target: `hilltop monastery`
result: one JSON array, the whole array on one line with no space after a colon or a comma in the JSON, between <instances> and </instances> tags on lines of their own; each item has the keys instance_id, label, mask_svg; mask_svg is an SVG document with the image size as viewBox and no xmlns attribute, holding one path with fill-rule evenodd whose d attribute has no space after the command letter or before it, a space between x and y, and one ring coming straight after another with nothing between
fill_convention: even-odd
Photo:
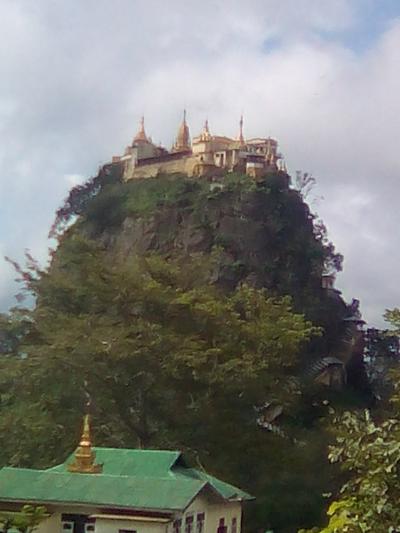
<instances>
[{"instance_id":1,"label":"hilltop monastery","mask_svg":"<svg viewBox=\"0 0 400 533\"><path fill-rule=\"evenodd\" d=\"M239 132L237 139L211 134L207 119L202 132L191 140L185 111L182 122L179 127L175 142L170 151L160 146L155 145L146 134L144 124L144 118L141 119L139 129L132 142L126 149L124 155L113 157L112 163L124 163L124 179L155 177L160 173L184 173L191 177L208 176L216 176L227 171L236 171L245 173L250 176L256 178L278 170L286 172L286 168L281 156L278 152L278 142L271 138L259 138L243 139L243 118L240 119Z\"/></svg>"}]
</instances>

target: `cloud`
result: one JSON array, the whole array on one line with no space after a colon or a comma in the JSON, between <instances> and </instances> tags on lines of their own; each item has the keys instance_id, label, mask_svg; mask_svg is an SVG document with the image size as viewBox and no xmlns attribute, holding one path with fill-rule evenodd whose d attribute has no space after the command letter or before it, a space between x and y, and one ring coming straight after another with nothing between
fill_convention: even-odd
<instances>
[{"instance_id":1,"label":"cloud","mask_svg":"<svg viewBox=\"0 0 400 533\"><path fill-rule=\"evenodd\" d=\"M129 0L89 0L82 2L4 0L0 6L5 46L0 49L0 136L0 250L19 259L25 247L45 259L47 246L46 236L55 212L70 186L95 173L99 165L121 151L132 138L140 114L146 114L146 128L156 141L172 144L183 106L187 106L192 134L198 131L207 116L213 131L233 135L237 132L239 114L244 111L246 132L250 135L272 135L278 138L292 173L298 168L311 171L319 181L315 194L326 199L318 202L318 211L327 224L332 239L345 255L345 271L337 280L347 298L360 297L365 316L376 323L386 307L400 305L400 292L394 280L400 255L395 246L399 218L395 193L400 168L397 152L400 76L398 71L400 43L400 23L391 12L380 33L371 38L368 21L378 8L373 0L338 0L334 2L265 0L219 2L208 0L200 8L183 0L138 2ZM6 308L16 288L1 266L0 307ZM352 36L365 34L368 26L368 47L360 50L352 46Z\"/></svg>"}]
</instances>

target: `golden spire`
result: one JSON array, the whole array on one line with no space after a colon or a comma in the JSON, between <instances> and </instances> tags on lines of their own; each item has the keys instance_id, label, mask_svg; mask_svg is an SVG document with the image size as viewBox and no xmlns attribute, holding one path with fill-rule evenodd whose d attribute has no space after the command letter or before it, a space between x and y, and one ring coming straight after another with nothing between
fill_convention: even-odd
<instances>
[{"instance_id":1,"label":"golden spire","mask_svg":"<svg viewBox=\"0 0 400 533\"><path fill-rule=\"evenodd\" d=\"M240 144L244 144L243 129L243 115L241 115L239 125L239 136L238 141L239 139Z\"/></svg>"},{"instance_id":2,"label":"golden spire","mask_svg":"<svg viewBox=\"0 0 400 533\"><path fill-rule=\"evenodd\" d=\"M189 129L186 120L186 111L184 108L183 121L179 128L175 144L172 151L177 152L187 151L191 150L190 139Z\"/></svg>"},{"instance_id":3,"label":"golden spire","mask_svg":"<svg viewBox=\"0 0 400 533\"><path fill-rule=\"evenodd\" d=\"M201 136L201 140L209 140L211 137L209 127L208 119L206 119L204 124L203 129Z\"/></svg>"},{"instance_id":4,"label":"golden spire","mask_svg":"<svg viewBox=\"0 0 400 533\"><path fill-rule=\"evenodd\" d=\"M102 465L98 464L95 464L95 453L92 449L90 430L90 423L89 416L87 413L84 417L83 425L83 429L79 445L76 450L74 456L74 461L68 465L68 471L76 473L102 473Z\"/></svg>"},{"instance_id":5,"label":"golden spire","mask_svg":"<svg viewBox=\"0 0 400 533\"><path fill-rule=\"evenodd\" d=\"M139 127L139 129L133 140L134 143L141 142L147 142L148 140L145 132L144 123L144 116L142 116L140 120Z\"/></svg>"}]
</instances>

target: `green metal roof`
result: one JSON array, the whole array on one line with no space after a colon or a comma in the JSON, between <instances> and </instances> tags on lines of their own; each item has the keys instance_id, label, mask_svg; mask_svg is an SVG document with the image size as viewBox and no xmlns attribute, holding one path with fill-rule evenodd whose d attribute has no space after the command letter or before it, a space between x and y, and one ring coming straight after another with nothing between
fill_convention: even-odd
<instances>
[{"instance_id":1,"label":"green metal roof","mask_svg":"<svg viewBox=\"0 0 400 533\"><path fill-rule=\"evenodd\" d=\"M179 475L180 474L186 477L190 475L195 479L199 479L205 482L210 484L217 492L227 499L233 499L237 498L245 500L250 500L254 498L244 491L238 488L204 472L195 469L189 468L184 468L178 467L174 468L174 472Z\"/></svg>"},{"instance_id":2,"label":"green metal roof","mask_svg":"<svg viewBox=\"0 0 400 533\"><path fill-rule=\"evenodd\" d=\"M65 463L47 470L4 468L0 471L0 501L11 501L47 503L69 503L93 505L107 507L123 507L140 509L167 510L184 510L201 490L208 490L218 497L226 500L240 498L245 500L252 499L250 495L233 486L197 470L187 467L180 452L174 451L114 449L106 448L94 448L97 463L103 463L103 471L99 474L85 474L68 472L67 466L71 461L73 456L69 457Z\"/></svg>"},{"instance_id":3,"label":"green metal roof","mask_svg":"<svg viewBox=\"0 0 400 533\"><path fill-rule=\"evenodd\" d=\"M59 473L21 469L5 468L0 473L0 498L14 501L61 502L88 504L114 507L127 507L157 509L184 509L191 500L204 487L205 483L197 480L186 480L182 483L171 479L163 479L141 478L125 476L114 476L95 474Z\"/></svg>"},{"instance_id":4,"label":"green metal roof","mask_svg":"<svg viewBox=\"0 0 400 533\"><path fill-rule=\"evenodd\" d=\"M94 447L93 449L96 454L96 463L103 464L103 474L119 476L121 475L151 477L168 477L171 473L171 469L181 458L181 452L175 451L153 450L122 449L108 448L98 448ZM74 453L72 453L63 464L54 467L49 471L60 472L67 472L68 465L73 461Z\"/></svg>"}]
</instances>

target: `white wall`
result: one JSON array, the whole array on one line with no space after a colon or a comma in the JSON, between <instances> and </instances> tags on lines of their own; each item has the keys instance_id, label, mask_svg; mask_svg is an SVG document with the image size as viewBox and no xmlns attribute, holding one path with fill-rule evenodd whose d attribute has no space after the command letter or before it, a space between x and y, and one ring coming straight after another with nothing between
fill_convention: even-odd
<instances>
[{"instance_id":1,"label":"white wall","mask_svg":"<svg viewBox=\"0 0 400 533\"><path fill-rule=\"evenodd\" d=\"M204 526L203 533L217 533L220 519L224 517L227 528L227 533L231 533L232 518L237 518L237 533L241 533L241 506L240 502L225 503L216 503L205 495L199 495L188 507L183 513L177 513L176 517L182 519L181 533L185 533L185 517L192 514L194 518L192 529L192 533L196 533L196 516L199 512L205 514ZM119 529L134 530L138 533L173 533L173 523L146 521L139 519L131 520L103 518L97 518L95 533L118 533ZM40 524L37 533L61 533L61 513L82 514L98 514L100 510L79 507L73 508L59 508L47 519Z\"/></svg>"},{"instance_id":2,"label":"white wall","mask_svg":"<svg viewBox=\"0 0 400 533\"><path fill-rule=\"evenodd\" d=\"M96 523L95 533L117 533L121 529L138 531L136 533L166 533L167 529L167 523L151 522L147 522L139 520L121 520L97 518Z\"/></svg>"},{"instance_id":3,"label":"white wall","mask_svg":"<svg viewBox=\"0 0 400 533\"><path fill-rule=\"evenodd\" d=\"M48 518L41 522L37 530L36 529L37 533L59 533L61 530L61 514L59 513L54 513Z\"/></svg>"},{"instance_id":4,"label":"white wall","mask_svg":"<svg viewBox=\"0 0 400 533\"><path fill-rule=\"evenodd\" d=\"M227 528L227 533L231 533L231 528L232 518L236 518L237 522L237 533L240 533L241 525L241 502L223 503L214 503L203 495L199 495L184 512L182 516L182 528L181 533L185 533L185 519L187 515L194 514L193 533L196 533L196 517L197 513L205 512L204 533L217 533L220 519L224 517ZM170 526L168 533L172 533L172 527Z\"/></svg>"},{"instance_id":5,"label":"white wall","mask_svg":"<svg viewBox=\"0 0 400 533\"><path fill-rule=\"evenodd\" d=\"M231 504L217 505L210 505L207 512L208 515L207 528L205 533L216 533L218 528L220 518L225 518L225 524L227 527L227 533L231 533L231 529L232 519L236 517L236 529L237 533L240 533L241 529L241 503L229 503Z\"/></svg>"}]
</instances>

